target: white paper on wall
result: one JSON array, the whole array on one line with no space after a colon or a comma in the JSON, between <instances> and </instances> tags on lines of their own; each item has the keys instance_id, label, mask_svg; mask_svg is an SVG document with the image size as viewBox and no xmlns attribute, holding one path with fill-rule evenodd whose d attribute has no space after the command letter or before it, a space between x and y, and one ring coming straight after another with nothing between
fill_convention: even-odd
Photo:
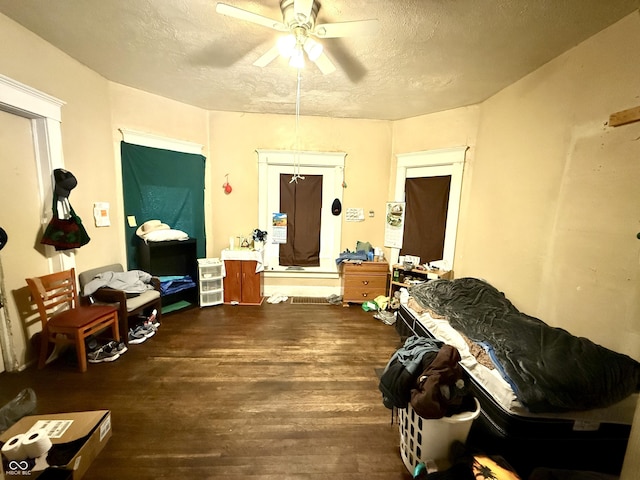
<instances>
[{"instance_id":1,"label":"white paper on wall","mask_svg":"<svg viewBox=\"0 0 640 480\"><path fill-rule=\"evenodd\" d=\"M364 210L361 208L347 208L345 212L345 220L348 222L357 222L364 221Z\"/></svg>"},{"instance_id":2,"label":"white paper on wall","mask_svg":"<svg viewBox=\"0 0 640 480\"><path fill-rule=\"evenodd\" d=\"M110 222L109 213L110 206L108 202L95 202L94 205L94 215L95 223L96 227L103 227L110 226Z\"/></svg>"}]
</instances>

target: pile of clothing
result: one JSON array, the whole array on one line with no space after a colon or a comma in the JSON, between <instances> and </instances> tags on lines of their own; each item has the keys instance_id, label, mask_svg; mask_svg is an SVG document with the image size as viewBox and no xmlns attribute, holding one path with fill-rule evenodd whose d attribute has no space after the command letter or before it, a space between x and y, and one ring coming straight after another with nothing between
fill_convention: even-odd
<instances>
[{"instance_id":1,"label":"pile of clothing","mask_svg":"<svg viewBox=\"0 0 640 480\"><path fill-rule=\"evenodd\" d=\"M466 374L459 364L461 358L457 349L438 340L419 336L411 336L404 343L391 357L380 378L379 388L383 396L383 404L390 409L396 408L405 409L410 403L417 414L426 419L436 419L475 409L475 402L467 387L468 381Z\"/></svg>"}]
</instances>

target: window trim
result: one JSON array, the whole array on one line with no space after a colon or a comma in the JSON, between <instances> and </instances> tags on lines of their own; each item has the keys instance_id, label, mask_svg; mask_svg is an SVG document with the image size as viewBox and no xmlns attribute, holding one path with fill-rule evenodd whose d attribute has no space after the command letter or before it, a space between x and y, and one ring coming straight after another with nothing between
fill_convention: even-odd
<instances>
[{"instance_id":1,"label":"window trim","mask_svg":"<svg viewBox=\"0 0 640 480\"><path fill-rule=\"evenodd\" d=\"M342 175L345 163L346 153L342 152L324 152L272 150L257 149L259 178L258 193L259 200L258 223L260 229L268 232L267 243L273 238L272 234L271 215L268 209L269 201L269 171L283 167L319 168L324 170L325 180L332 182L332 196L330 200L324 199L322 203L331 202L335 197L342 201ZM321 224L321 236L324 232L331 240L330 253L322 250L323 244L321 240L321 267L303 267L303 270L290 270L273 263L274 255L269 256L265 251L265 276L274 277L337 278L339 273L335 260L340 253L342 220L342 216L332 216L329 212L330 222ZM331 229L328 234L323 230L327 227ZM328 178L329 170L333 179Z\"/></svg>"},{"instance_id":2,"label":"window trim","mask_svg":"<svg viewBox=\"0 0 640 480\"><path fill-rule=\"evenodd\" d=\"M434 167L434 174L444 174L451 175L451 185L450 189L443 258L453 268L462 185L463 172L466 153L468 146L454 147L414 152L396 155L397 159L397 169L395 189L395 202L405 202L405 196L404 187L406 179L412 177L411 170ZM391 263L397 263L400 249L391 247Z\"/></svg>"}]
</instances>

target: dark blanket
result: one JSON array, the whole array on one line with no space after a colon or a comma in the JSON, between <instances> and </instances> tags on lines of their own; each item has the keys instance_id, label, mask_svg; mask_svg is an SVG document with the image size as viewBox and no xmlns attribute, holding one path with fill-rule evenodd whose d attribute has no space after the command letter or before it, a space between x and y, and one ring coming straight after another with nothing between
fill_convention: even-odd
<instances>
[{"instance_id":1,"label":"dark blanket","mask_svg":"<svg viewBox=\"0 0 640 480\"><path fill-rule=\"evenodd\" d=\"M435 280L410 288L410 293L421 306L440 316L446 317L452 326L474 341L485 345L496 362L504 377L512 386L520 402L534 413L592 409L609 406L640 390L640 363L625 355L611 351L584 338L574 336L565 330L548 326L543 321L520 312L503 294L486 282L473 278L462 278L453 280Z\"/></svg>"}]
</instances>

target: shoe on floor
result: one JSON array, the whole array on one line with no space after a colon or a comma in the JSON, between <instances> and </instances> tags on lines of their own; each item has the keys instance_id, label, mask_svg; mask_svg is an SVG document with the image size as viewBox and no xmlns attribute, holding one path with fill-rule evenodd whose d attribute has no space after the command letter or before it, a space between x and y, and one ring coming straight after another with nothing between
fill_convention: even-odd
<instances>
[{"instance_id":1,"label":"shoe on floor","mask_svg":"<svg viewBox=\"0 0 640 480\"><path fill-rule=\"evenodd\" d=\"M128 349L125 343L123 342L111 341L106 345L108 346L114 351L120 355L124 354Z\"/></svg>"},{"instance_id":2,"label":"shoe on floor","mask_svg":"<svg viewBox=\"0 0 640 480\"><path fill-rule=\"evenodd\" d=\"M343 297L339 295L333 294L326 298L326 301L331 304L335 305L339 305L342 304Z\"/></svg>"},{"instance_id":3,"label":"shoe on floor","mask_svg":"<svg viewBox=\"0 0 640 480\"><path fill-rule=\"evenodd\" d=\"M138 326L137 329L139 329L142 334L147 338L149 338L154 335L155 335L157 329L150 324L144 324Z\"/></svg>"},{"instance_id":4,"label":"shoe on floor","mask_svg":"<svg viewBox=\"0 0 640 480\"><path fill-rule=\"evenodd\" d=\"M140 326L139 326L134 329L130 329L128 333L128 343L131 344L138 344L142 343L146 341L148 337L142 332Z\"/></svg>"},{"instance_id":5,"label":"shoe on floor","mask_svg":"<svg viewBox=\"0 0 640 480\"><path fill-rule=\"evenodd\" d=\"M118 353L107 344L87 354L87 359L89 363L94 363L111 362L117 360L121 355Z\"/></svg>"},{"instance_id":6,"label":"shoe on floor","mask_svg":"<svg viewBox=\"0 0 640 480\"><path fill-rule=\"evenodd\" d=\"M374 313L374 318L380 320L384 323L388 325L393 325L396 321L396 313L383 310L379 310L375 315Z\"/></svg>"},{"instance_id":7,"label":"shoe on floor","mask_svg":"<svg viewBox=\"0 0 640 480\"><path fill-rule=\"evenodd\" d=\"M268 303L275 304L287 301L288 297L285 295L277 293L271 295L267 300Z\"/></svg>"}]
</instances>

